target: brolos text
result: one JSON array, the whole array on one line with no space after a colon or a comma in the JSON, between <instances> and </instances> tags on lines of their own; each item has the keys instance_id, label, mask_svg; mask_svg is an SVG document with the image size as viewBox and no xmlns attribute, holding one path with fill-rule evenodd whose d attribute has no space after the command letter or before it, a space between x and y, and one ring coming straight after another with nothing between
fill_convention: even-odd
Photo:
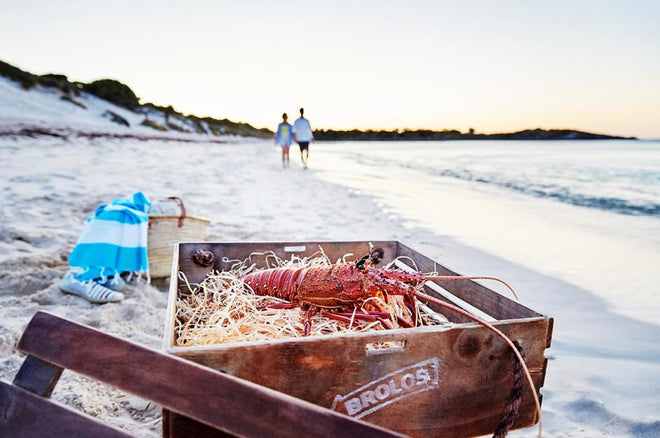
<instances>
[{"instance_id":1,"label":"brolos text","mask_svg":"<svg viewBox=\"0 0 660 438\"><path fill-rule=\"evenodd\" d=\"M332 409L357 418L361 418L386 406L397 401L415 394L437 388L439 381L439 361L436 357L428 360L397 370L358 388L345 396L337 395L334 400Z\"/></svg>"}]
</instances>

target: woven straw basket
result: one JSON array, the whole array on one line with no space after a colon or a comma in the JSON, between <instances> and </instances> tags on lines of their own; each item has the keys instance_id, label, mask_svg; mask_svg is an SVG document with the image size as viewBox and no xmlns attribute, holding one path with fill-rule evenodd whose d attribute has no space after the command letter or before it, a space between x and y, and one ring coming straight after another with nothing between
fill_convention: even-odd
<instances>
[{"instance_id":1,"label":"woven straw basket","mask_svg":"<svg viewBox=\"0 0 660 438\"><path fill-rule=\"evenodd\" d=\"M149 215L148 244L148 254L149 270L151 278L160 278L169 277L172 270L173 250L175 243L190 241L202 241L206 229L210 223L208 219L191 216L187 216L183 201L176 197L167 198L178 203L180 215Z\"/></svg>"}]
</instances>

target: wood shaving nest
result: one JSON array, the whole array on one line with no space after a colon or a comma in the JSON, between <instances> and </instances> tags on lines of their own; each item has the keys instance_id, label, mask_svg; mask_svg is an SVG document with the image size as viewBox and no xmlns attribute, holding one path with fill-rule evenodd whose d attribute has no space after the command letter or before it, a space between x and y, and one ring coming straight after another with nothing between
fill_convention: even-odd
<instances>
[{"instance_id":1,"label":"wood shaving nest","mask_svg":"<svg viewBox=\"0 0 660 438\"><path fill-rule=\"evenodd\" d=\"M257 295L248 287L244 285L242 279L249 273L259 271L251 260L253 256L265 256L269 268L292 268L327 266L333 264L322 251L304 259L293 255L290 260L282 260L273 253L254 253L244 261L233 260L230 271L215 271L210 273L201 284L190 284L184 273L178 272L180 291L177 298L174 330L175 346L196 346L303 337L305 311L299 308L287 309L274 309L267 306L287 302L275 297ZM363 321L353 318L349 324L323 316L321 311L312 318L310 336L322 336L369 331L386 330L385 326L378 321ZM379 303L388 309L389 316L388 321L392 328L402 328L397 319L398 315L412 322L411 311L403 304L403 296L390 296L389 304ZM416 326L450 324L446 318L425 306L418 306L418 320ZM351 254L347 254L336 263L346 263Z\"/></svg>"}]
</instances>

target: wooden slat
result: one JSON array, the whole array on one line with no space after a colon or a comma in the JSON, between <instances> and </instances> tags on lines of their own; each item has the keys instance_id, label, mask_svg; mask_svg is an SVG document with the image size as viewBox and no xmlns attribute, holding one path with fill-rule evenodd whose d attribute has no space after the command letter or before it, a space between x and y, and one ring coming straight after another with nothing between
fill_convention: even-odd
<instances>
[{"instance_id":1,"label":"wooden slat","mask_svg":"<svg viewBox=\"0 0 660 438\"><path fill-rule=\"evenodd\" d=\"M346 241L342 242L312 241L304 242L294 241L292 242L215 242L193 243L182 243L178 244L179 250L178 267L180 271L185 272L188 279L191 283L200 283L211 270L225 271L230 269L232 264L237 260L242 261L252 253L272 252L282 259L290 259L293 254L301 257L308 257L318 252L320 246L333 263L351 252L355 261L370 252L370 242L375 247L384 248L386 260L392 260L397 250L396 241ZM202 267L194 263L193 254L199 249L210 251L214 254L215 264L209 267ZM266 266L266 258L255 254L251 260L262 268ZM305 250L288 252L284 249L303 248Z\"/></svg>"},{"instance_id":2,"label":"wooden slat","mask_svg":"<svg viewBox=\"0 0 660 438\"><path fill-rule=\"evenodd\" d=\"M449 292L499 320L526 318L544 316L474 281L467 280L463 281L444 282L440 285ZM416 264L419 271L426 272L437 271L439 275L448 276L455 276L459 274L439 264L415 251L403 244L398 243L398 256L406 256L412 258ZM488 275L487 271L483 273L475 273L475 274L484 275ZM429 293L433 295L437 295L433 292Z\"/></svg>"},{"instance_id":3,"label":"wooden slat","mask_svg":"<svg viewBox=\"0 0 660 438\"><path fill-rule=\"evenodd\" d=\"M163 430L167 429L169 435L164 435L163 438L185 438L189 437L200 438L234 438L236 435L227 434L218 430L176 413L163 410L164 415L163 420Z\"/></svg>"},{"instance_id":4,"label":"wooden slat","mask_svg":"<svg viewBox=\"0 0 660 438\"><path fill-rule=\"evenodd\" d=\"M20 350L43 360L98 380L155 402L168 409L235 435L260 437L264 436L291 437L309 436L324 437L350 436L381 437L401 436L390 431L355 420L349 417L241 379L220 373L190 362L152 350L44 312L38 312L28 325L18 345Z\"/></svg>"},{"instance_id":5,"label":"wooden slat","mask_svg":"<svg viewBox=\"0 0 660 438\"><path fill-rule=\"evenodd\" d=\"M43 397L50 397L51 394L63 371L61 367L51 364L33 356L28 355L25 359L22 365L14 379L13 383L33 393Z\"/></svg>"},{"instance_id":6,"label":"wooden slat","mask_svg":"<svg viewBox=\"0 0 660 438\"><path fill-rule=\"evenodd\" d=\"M126 438L132 435L110 426L101 423L91 418L49 400L36 395L19 387L0 381L0 436L16 438L58 438L65 437L88 438Z\"/></svg>"}]
</instances>

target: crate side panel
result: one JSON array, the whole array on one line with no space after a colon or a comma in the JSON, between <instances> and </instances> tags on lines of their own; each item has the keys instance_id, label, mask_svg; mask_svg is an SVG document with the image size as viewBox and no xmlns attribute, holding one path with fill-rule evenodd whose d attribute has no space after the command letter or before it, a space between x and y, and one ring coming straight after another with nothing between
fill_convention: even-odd
<instances>
[{"instance_id":1,"label":"crate side panel","mask_svg":"<svg viewBox=\"0 0 660 438\"><path fill-rule=\"evenodd\" d=\"M272 253L282 259L288 260L294 255L302 258L318 254L321 249L333 263L351 253L347 260L356 260L369 253L371 244L384 249L385 253L384 260L391 260L395 257L397 250L397 241L358 241L336 242L312 241L310 242L188 242L179 244L179 270L183 272L191 283L198 283L204 280L207 274L215 270L225 271L230 269L234 263L248 259L260 268L272 267ZM214 256L214 265L207 267L203 267L196 264L193 257L197 250L211 251Z\"/></svg>"},{"instance_id":2,"label":"crate side panel","mask_svg":"<svg viewBox=\"0 0 660 438\"><path fill-rule=\"evenodd\" d=\"M317 404L351 414L367 421L414 436L438 435L467 436L492 433L502 416L512 383L512 353L506 343L482 327L468 324L449 330L410 329L390 333L364 334L258 345L245 344L213 351L176 351L177 355L210 367L278 390ZM538 319L536 321L499 323L500 329L523 346L537 389L542 386L544 369L544 351L548 320ZM529 426L536 421L530 389L525 387L520 413L515 427ZM405 341L405 348L387 353L367 355L364 350L367 344L394 341Z\"/></svg>"}]
</instances>

